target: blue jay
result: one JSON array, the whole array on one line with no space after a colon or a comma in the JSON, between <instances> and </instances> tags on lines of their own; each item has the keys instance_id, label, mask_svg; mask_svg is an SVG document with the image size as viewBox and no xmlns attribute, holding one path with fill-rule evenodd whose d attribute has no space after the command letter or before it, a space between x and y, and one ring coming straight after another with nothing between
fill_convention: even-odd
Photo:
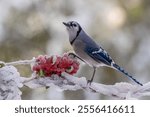
<instances>
[{"instance_id":1,"label":"blue jay","mask_svg":"<svg viewBox=\"0 0 150 117\"><path fill-rule=\"evenodd\" d=\"M142 86L142 84L130 75L122 68L113 61L113 60L109 55L103 48L96 44L96 42L92 40L92 38L85 33L81 26L77 22L73 21L70 21L66 23L64 21L63 23L66 27L67 31L69 35L69 39L70 43L72 46L74 50L77 55L74 54L76 57L80 59L86 63L94 69L92 77L88 82L91 83L93 81L96 70L96 68L100 67L101 66L106 66L114 69L121 72L121 73L125 74L128 78L132 80L138 84Z\"/></svg>"}]
</instances>

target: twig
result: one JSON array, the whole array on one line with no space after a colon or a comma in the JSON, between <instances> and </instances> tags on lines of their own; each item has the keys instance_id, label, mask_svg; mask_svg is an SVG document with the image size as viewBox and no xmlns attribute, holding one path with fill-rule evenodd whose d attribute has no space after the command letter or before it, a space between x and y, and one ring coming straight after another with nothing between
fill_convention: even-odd
<instances>
[{"instance_id":1,"label":"twig","mask_svg":"<svg viewBox=\"0 0 150 117\"><path fill-rule=\"evenodd\" d=\"M34 58L30 60L21 60L13 62L5 63L6 66L11 65L25 65L29 64L29 65L35 62L35 58Z\"/></svg>"}]
</instances>

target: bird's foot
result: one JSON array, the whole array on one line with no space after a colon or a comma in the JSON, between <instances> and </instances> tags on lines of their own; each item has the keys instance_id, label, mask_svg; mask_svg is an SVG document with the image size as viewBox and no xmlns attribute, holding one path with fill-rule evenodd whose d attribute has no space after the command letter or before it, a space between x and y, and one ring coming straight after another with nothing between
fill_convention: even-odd
<instances>
[{"instance_id":1,"label":"bird's foot","mask_svg":"<svg viewBox=\"0 0 150 117\"><path fill-rule=\"evenodd\" d=\"M69 56L73 58L76 58L84 62L85 64L85 61L74 53L70 52L72 53L68 53L68 57Z\"/></svg>"},{"instance_id":2,"label":"bird's foot","mask_svg":"<svg viewBox=\"0 0 150 117\"><path fill-rule=\"evenodd\" d=\"M91 85L92 81L93 80L87 80L87 85Z\"/></svg>"},{"instance_id":3,"label":"bird's foot","mask_svg":"<svg viewBox=\"0 0 150 117\"><path fill-rule=\"evenodd\" d=\"M68 57L69 56L73 58L76 58L78 56L76 55L75 54L71 52L72 53L68 53Z\"/></svg>"}]
</instances>

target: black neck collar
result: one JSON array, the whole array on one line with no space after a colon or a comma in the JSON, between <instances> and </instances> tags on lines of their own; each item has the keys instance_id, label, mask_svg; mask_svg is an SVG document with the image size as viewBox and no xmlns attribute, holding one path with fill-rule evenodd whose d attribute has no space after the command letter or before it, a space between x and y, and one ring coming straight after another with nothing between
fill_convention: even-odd
<instances>
[{"instance_id":1,"label":"black neck collar","mask_svg":"<svg viewBox=\"0 0 150 117\"><path fill-rule=\"evenodd\" d=\"M79 31L78 29L77 34L75 38L70 42L71 44L72 45L80 33L82 29L79 25Z\"/></svg>"}]
</instances>

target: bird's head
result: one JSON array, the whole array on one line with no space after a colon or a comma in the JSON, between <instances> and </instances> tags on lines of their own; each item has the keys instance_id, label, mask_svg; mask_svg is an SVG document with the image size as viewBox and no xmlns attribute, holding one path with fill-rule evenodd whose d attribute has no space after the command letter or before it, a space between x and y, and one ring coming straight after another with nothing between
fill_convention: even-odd
<instances>
[{"instance_id":1,"label":"bird's head","mask_svg":"<svg viewBox=\"0 0 150 117\"><path fill-rule=\"evenodd\" d=\"M63 23L66 27L67 31L69 35L70 42L73 40L78 36L82 29L80 25L78 25L80 24L74 21L70 21L66 23L67 22L63 22Z\"/></svg>"}]
</instances>

